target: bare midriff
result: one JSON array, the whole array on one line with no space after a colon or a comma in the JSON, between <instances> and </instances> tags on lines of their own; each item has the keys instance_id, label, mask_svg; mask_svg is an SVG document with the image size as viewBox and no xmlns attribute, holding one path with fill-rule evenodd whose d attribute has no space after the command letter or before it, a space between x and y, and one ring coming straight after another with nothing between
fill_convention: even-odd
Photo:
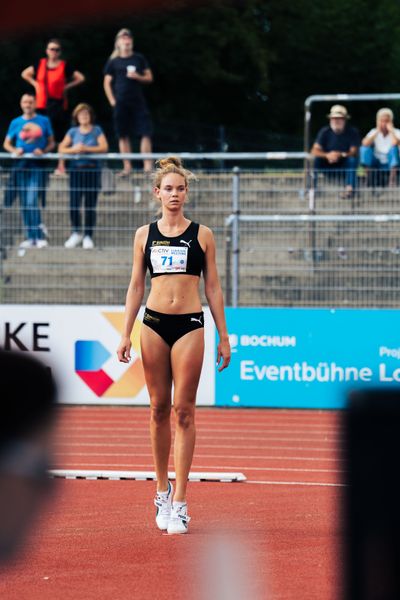
<instances>
[{"instance_id":1,"label":"bare midriff","mask_svg":"<svg viewBox=\"0 0 400 600\"><path fill-rule=\"evenodd\" d=\"M199 292L199 284L200 278L194 275L180 274L169 274L153 278L151 284L151 288L149 296L147 300L147 307L152 310L166 314L182 314L202 311L202 307Z\"/></svg>"}]
</instances>

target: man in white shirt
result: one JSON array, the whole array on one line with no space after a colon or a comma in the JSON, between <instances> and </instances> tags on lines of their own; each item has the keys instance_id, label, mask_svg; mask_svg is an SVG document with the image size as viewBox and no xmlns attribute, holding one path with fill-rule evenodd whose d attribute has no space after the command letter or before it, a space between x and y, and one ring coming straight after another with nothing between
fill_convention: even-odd
<instances>
[{"instance_id":1,"label":"man in white shirt","mask_svg":"<svg viewBox=\"0 0 400 600\"><path fill-rule=\"evenodd\" d=\"M394 127L392 110L388 108L382 108L377 112L376 119L376 127L369 131L362 141L362 145L360 149L360 162L368 169L390 171L389 180L389 185L392 186L396 185L397 175L397 168L400 162L399 155L400 131ZM369 181L371 181L371 172L369 172Z\"/></svg>"}]
</instances>

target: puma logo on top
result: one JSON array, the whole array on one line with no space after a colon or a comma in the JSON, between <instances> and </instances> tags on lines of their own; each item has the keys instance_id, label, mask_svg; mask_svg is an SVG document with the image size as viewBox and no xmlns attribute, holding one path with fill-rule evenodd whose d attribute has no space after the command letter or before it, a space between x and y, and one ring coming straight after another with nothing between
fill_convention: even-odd
<instances>
[{"instance_id":1,"label":"puma logo on top","mask_svg":"<svg viewBox=\"0 0 400 600\"><path fill-rule=\"evenodd\" d=\"M191 321L195 322L199 322L202 326L201 316L200 318L197 318L191 317Z\"/></svg>"},{"instance_id":2,"label":"puma logo on top","mask_svg":"<svg viewBox=\"0 0 400 600\"><path fill-rule=\"evenodd\" d=\"M192 240L188 241L188 242L184 240L180 240L180 243L186 244L189 249L190 247L190 243L191 245Z\"/></svg>"}]
</instances>

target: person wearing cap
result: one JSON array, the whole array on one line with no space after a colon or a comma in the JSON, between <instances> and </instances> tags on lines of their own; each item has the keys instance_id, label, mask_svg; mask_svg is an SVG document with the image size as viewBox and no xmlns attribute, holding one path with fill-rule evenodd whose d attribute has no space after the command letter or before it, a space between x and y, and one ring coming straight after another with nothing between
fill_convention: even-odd
<instances>
[{"instance_id":1,"label":"person wearing cap","mask_svg":"<svg viewBox=\"0 0 400 600\"><path fill-rule=\"evenodd\" d=\"M360 144L360 138L358 130L347 123L350 117L345 106L340 105L334 105L327 116L329 120L329 125L322 128L318 133L315 142L312 147L311 154L315 157L314 166L315 173L321 172L325 174L345 175L345 191L340 195L345 198L351 198L354 194L356 186L356 171L358 163L358 151Z\"/></svg>"},{"instance_id":2,"label":"person wearing cap","mask_svg":"<svg viewBox=\"0 0 400 600\"><path fill-rule=\"evenodd\" d=\"M389 171L389 186L395 186L397 177L397 168L399 164L399 154L400 130L394 127L394 117L391 108L381 108L376 115L376 127L370 130L363 139L360 151L360 163L367 168L368 178L368 183L371 183L371 169Z\"/></svg>"},{"instance_id":3,"label":"person wearing cap","mask_svg":"<svg viewBox=\"0 0 400 600\"><path fill-rule=\"evenodd\" d=\"M133 51L133 36L129 29L121 29L117 34L115 40L115 48L104 68L104 90L110 104L114 111L114 124L117 137L119 141L119 148L121 153L131 153L131 137L137 135L140 139L140 153L152 153L152 144L151 140L153 129L151 118L143 93L142 86L153 82L153 75L147 60L143 55ZM123 160L124 167L119 176L127 176L131 173L132 167L129 160ZM152 160L144 160L144 170L149 173L152 168Z\"/></svg>"}]
</instances>

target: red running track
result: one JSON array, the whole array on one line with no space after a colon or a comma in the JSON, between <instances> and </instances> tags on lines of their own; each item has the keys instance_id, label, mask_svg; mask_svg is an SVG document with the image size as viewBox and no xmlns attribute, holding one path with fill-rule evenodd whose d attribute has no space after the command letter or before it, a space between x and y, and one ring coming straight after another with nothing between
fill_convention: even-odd
<instances>
[{"instance_id":1,"label":"red running track","mask_svg":"<svg viewBox=\"0 0 400 600\"><path fill-rule=\"evenodd\" d=\"M41 517L37 528L28 541L24 557L0 575L0 597L9 600L88 600L163 599L202 600L335 600L340 597L340 501L343 488L343 464L340 454L342 431L339 413L318 411L199 408L197 412L197 445L192 471L241 471L247 478L246 483L190 483L188 502L192 518L189 536L169 536L161 534L155 527L153 506L154 482L65 480L59 482L56 498ZM148 409L136 407L63 407L56 433L54 467L69 469L153 470L148 430Z\"/></svg>"}]
</instances>

